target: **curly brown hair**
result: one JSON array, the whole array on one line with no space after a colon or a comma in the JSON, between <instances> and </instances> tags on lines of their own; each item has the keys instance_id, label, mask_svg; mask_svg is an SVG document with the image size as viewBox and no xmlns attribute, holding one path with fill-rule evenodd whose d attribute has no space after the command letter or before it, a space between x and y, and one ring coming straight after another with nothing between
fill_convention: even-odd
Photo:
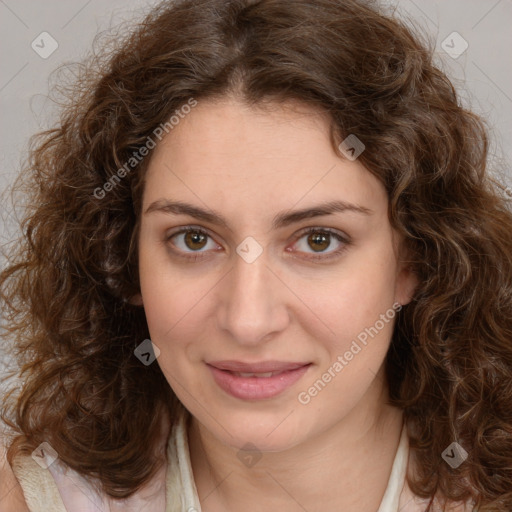
<instances>
[{"instance_id":1,"label":"curly brown hair","mask_svg":"<svg viewBox=\"0 0 512 512\"><path fill-rule=\"evenodd\" d=\"M419 282L413 301L399 313L386 365L392 403L403 410L410 427L410 443L418 462L418 474L408 476L413 493L432 500L437 493L453 500L473 499L481 511L512 511L512 212L487 169L488 137L484 122L461 105L451 82L435 64L433 44L369 0L185 0L162 2L148 13L144 21L82 64L57 127L37 135L19 185L29 198L19 243L0 279L5 339L10 339L21 365L21 388L14 388L4 402L2 418L15 432L7 455L10 463L18 453L29 453L45 439L55 448L63 462L81 474L99 478L106 493L113 497L128 497L152 477L160 466L153 449L163 413L173 420L180 405L158 365L143 366L134 356L134 348L149 335L143 309L131 300L139 293L137 244L144 177L151 153L107 189L106 184L170 116L187 102L237 93L250 105L295 99L329 113L333 149L349 134L356 134L368 148L358 159L385 185L389 198L389 217L393 227L405 237ZM454 439L469 452L469 458L455 470L448 466L440 455Z\"/></svg>"}]
</instances>

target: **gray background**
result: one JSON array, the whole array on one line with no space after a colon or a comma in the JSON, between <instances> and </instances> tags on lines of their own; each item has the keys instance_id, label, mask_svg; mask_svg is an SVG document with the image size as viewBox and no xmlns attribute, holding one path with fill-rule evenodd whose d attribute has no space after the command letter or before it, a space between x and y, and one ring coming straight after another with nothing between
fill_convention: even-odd
<instances>
[{"instance_id":1,"label":"gray background","mask_svg":"<svg viewBox=\"0 0 512 512\"><path fill-rule=\"evenodd\" d=\"M0 195L18 173L26 153L28 136L50 125L53 113L51 103L45 99L49 89L48 80L50 73L62 64L79 60L90 50L95 34L122 21L140 17L156 0L45 0L0 0L0 34L1 42L0 67L1 143ZM512 187L512 174L510 167L512 156L512 60L509 53L512 48L512 0L387 0L386 4L397 7L400 16L410 19L435 38L439 64L452 80L465 104L486 118L492 131L491 165L504 187ZM0 207L0 245L4 246L17 235L12 209L4 193ZM30 45L43 32L48 32L58 42L58 49L44 60ZM468 42L468 49L455 60L446 53L442 44L455 30ZM459 42L448 38L448 43L458 49Z\"/></svg>"}]
</instances>

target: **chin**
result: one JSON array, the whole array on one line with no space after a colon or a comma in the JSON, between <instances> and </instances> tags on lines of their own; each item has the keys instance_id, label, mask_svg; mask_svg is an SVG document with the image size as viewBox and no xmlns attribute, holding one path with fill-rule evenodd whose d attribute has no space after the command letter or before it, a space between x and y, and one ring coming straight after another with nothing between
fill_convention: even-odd
<instances>
[{"instance_id":1,"label":"chin","mask_svg":"<svg viewBox=\"0 0 512 512\"><path fill-rule=\"evenodd\" d=\"M251 414L244 408L236 412L231 411L212 413L211 417L207 417L204 424L212 433L216 437L224 444L240 449L250 443L257 447L261 452L277 452L289 449L301 442L307 432L307 426L304 419L299 418L293 411L292 407L282 408L271 411L255 411ZM215 417L219 423L211 420Z\"/></svg>"}]
</instances>

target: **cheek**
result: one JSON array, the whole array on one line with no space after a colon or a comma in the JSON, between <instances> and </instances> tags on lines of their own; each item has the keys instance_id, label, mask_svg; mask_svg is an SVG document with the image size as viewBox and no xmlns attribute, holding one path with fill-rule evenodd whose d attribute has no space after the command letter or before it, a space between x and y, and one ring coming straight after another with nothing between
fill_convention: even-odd
<instances>
[{"instance_id":1,"label":"cheek","mask_svg":"<svg viewBox=\"0 0 512 512\"><path fill-rule=\"evenodd\" d=\"M151 340L160 350L158 363L168 378L174 377L182 380L188 371L190 361L200 361L204 355L201 351L201 345L198 340L204 339L205 330L209 330L206 324L208 318L212 318L211 304L208 299L218 278L210 273L200 274L191 265L190 270L178 271L170 266L167 260L153 256L150 251L139 251L140 283L144 309Z\"/></svg>"},{"instance_id":2,"label":"cheek","mask_svg":"<svg viewBox=\"0 0 512 512\"><path fill-rule=\"evenodd\" d=\"M166 334L170 334L184 323L191 323L181 321L187 314L206 292L204 282L201 278L191 279L188 274L192 275L193 270L178 271L170 263L169 256L161 246L157 235L149 228L141 228L141 236L139 242L139 278L143 304L150 333L155 337L154 342L163 342Z\"/></svg>"},{"instance_id":3,"label":"cheek","mask_svg":"<svg viewBox=\"0 0 512 512\"><path fill-rule=\"evenodd\" d=\"M376 258L374 254L360 255L359 261L332 283L329 294L317 306L321 317L334 333L329 333L321 337L315 336L317 342L316 353L319 366L310 380L305 382L298 399L301 404L314 403L318 411L323 410L327 404L339 404L330 411L335 415L344 414L360 400L381 369L392 337L397 310L393 309L396 268L396 262L392 250L388 252L383 249Z\"/></svg>"},{"instance_id":4,"label":"cheek","mask_svg":"<svg viewBox=\"0 0 512 512\"><path fill-rule=\"evenodd\" d=\"M187 290L193 284L187 282L187 286L180 286L180 282L175 279L166 281L165 276L161 276L157 279L151 278L146 280L143 286L141 278L141 286L145 313L148 326L153 342L163 350L171 344L179 346L181 340L193 339L201 329L202 322L201 299L205 295L201 289Z\"/></svg>"},{"instance_id":5,"label":"cheek","mask_svg":"<svg viewBox=\"0 0 512 512\"><path fill-rule=\"evenodd\" d=\"M377 320L391 308L394 302L396 274L396 260L392 248L389 244L383 243L378 246L374 246L363 251L359 251L345 261L333 275L315 284L304 286L304 300L316 314L321 332L328 334L338 342L342 347L366 328L373 326ZM330 331L326 329L325 324L329 327ZM325 323L321 325L320 319Z\"/></svg>"},{"instance_id":6,"label":"cheek","mask_svg":"<svg viewBox=\"0 0 512 512\"><path fill-rule=\"evenodd\" d=\"M175 272L170 272L168 264L159 253L164 251L140 249L139 254L139 269L140 285L146 319L152 340L162 351L168 343L167 339L180 327L186 323L179 321L186 316L188 303L187 292L188 288L184 286L179 274Z\"/></svg>"},{"instance_id":7,"label":"cheek","mask_svg":"<svg viewBox=\"0 0 512 512\"><path fill-rule=\"evenodd\" d=\"M193 345L192 340L199 339L201 322L190 322L190 316L197 317L198 312L192 306L179 288L179 283L172 283L163 276L158 280L151 272L145 281L141 275L141 289L143 297L145 314L151 340L161 351L156 361L173 390L182 400L187 398L180 396L180 390L184 383L193 382L194 376L190 374L188 362L191 358L190 352Z\"/></svg>"}]
</instances>

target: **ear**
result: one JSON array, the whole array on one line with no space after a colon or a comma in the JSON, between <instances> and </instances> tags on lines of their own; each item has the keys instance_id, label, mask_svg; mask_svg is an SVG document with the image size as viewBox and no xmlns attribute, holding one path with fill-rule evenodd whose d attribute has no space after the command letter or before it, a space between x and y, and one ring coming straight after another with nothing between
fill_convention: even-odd
<instances>
[{"instance_id":1,"label":"ear","mask_svg":"<svg viewBox=\"0 0 512 512\"><path fill-rule=\"evenodd\" d=\"M403 264L402 269L401 267L397 276L395 292L395 301L402 305L405 305L411 302L419 283L418 277L417 276L410 265Z\"/></svg>"},{"instance_id":2,"label":"ear","mask_svg":"<svg viewBox=\"0 0 512 512\"><path fill-rule=\"evenodd\" d=\"M143 306L143 299L141 294L139 293L130 298L128 301L128 303L129 303L136 306Z\"/></svg>"},{"instance_id":3,"label":"ear","mask_svg":"<svg viewBox=\"0 0 512 512\"><path fill-rule=\"evenodd\" d=\"M400 244L398 264L398 269L395 286L395 301L402 305L405 305L411 302L414 296L416 290L419 284L419 280L417 275L414 271L411 259L411 252L406 248L404 240Z\"/></svg>"}]
</instances>

